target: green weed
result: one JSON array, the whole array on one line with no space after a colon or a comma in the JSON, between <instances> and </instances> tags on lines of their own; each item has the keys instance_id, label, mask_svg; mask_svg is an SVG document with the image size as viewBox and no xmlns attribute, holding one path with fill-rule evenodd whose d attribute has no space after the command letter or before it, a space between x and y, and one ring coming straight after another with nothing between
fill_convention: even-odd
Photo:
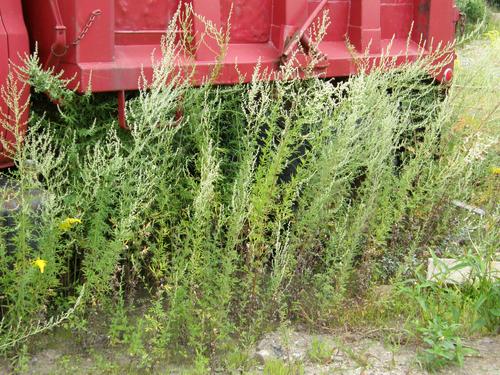
<instances>
[{"instance_id":1,"label":"green weed","mask_svg":"<svg viewBox=\"0 0 500 375\"><path fill-rule=\"evenodd\" d=\"M282 361L277 359L273 359L266 362L264 366L263 373L266 375L300 375L304 374L304 369L302 363L286 363Z\"/></svg>"},{"instance_id":2,"label":"green weed","mask_svg":"<svg viewBox=\"0 0 500 375\"><path fill-rule=\"evenodd\" d=\"M250 84L231 87L204 86L193 89L189 84L192 71L180 71L175 61L185 45L175 39L175 22L162 43L163 58L155 63L153 77L143 77L141 91L127 102L128 133L118 129L107 97L77 96L49 73L41 71L35 56L26 64L35 88L65 99L55 111L35 108L30 131L16 155L17 169L8 177L15 182L12 192L21 209L13 214L13 226L2 225L0 245L0 313L3 319L0 349L4 352L32 334L23 328L65 313L75 300L81 302L68 323L74 328L87 328L90 307L112 312L108 329L113 342L123 345L148 368L158 358L180 358L196 363L198 374L220 367L220 356L237 341L247 346L267 329L297 321L326 328L342 322L348 301L362 300L377 283L394 283L401 299L387 298L386 319L399 318L419 323L405 328L418 339L425 339L434 356L444 350L430 333L432 324L441 326L455 349L453 361L464 357L457 338L462 331L492 332L498 325L498 286L483 273L484 259L491 258L499 237L494 230L499 212L491 193L498 190L498 178L487 171L498 165L497 104L488 93L499 86L495 75L484 69L457 68L457 81L446 90L428 78L439 68L430 63L450 55L438 54L398 68L391 58L369 72L365 61L359 61L360 74L342 82L327 81L311 74L300 81L293 60L276 76L258 67ZM443 288L425 282L415 270L433 253L445 247L447 252L462 252L468 264L477 268L478 279L467 288ZM477 252L447 246L450 231L463 223L451 201L461 200L482 206L489 214L471 233ZM140 319L128 319L137 294L145 292L149 300ZM272 362L266 370L301 374L302 368ZM29 203L35 189L43 194L41 209L33 211ZM500 45L494 39L482 62L487 68ZM212 30L224 55L228 37L220 30ZM328 352L320 345L311 351L322 362ZM246 361L237 355L229 361L233 367ZM475 327L463 325L469 316ZM437 312L442 320L434 322Z\"/></svg>"},{"instance_id":3,"label":"green weed","mask_svg":"<svg viewBox=\"0 0 500 375\"><path fill-rule=\"evenodd\" d=\"M450 324L445 321L441 321L439 317L435 317L426 327L419 328L419 332L422 336L423 340L428 347L421 352L418 357L421 364L429 370L434 371L451 364L456 364L462 367L466 355L470 355L475 353L475 351L464 346L458 334L459 328L459 324Z\"/></svg>"},{"instance_id":4,"label":"green weed","mask_svg":"<svg viewBox=\"0 0 500 375\"><path fill-rule=\"evenodd\" d=\"M331 363L334 352L334 348L329 344L316 338L311 342L311 347L308 352L308 356L311 361L315 363L324 364Z\"/></svg>"},{"instance_id":5,"label":"green weed","mask_svg":"<svg viewBox=\"0 0 500 375\"><path fill-rule=\"evenodd\" d=\"M479 22L485 18L487 13L487 6L485 0L457 0L457 4L460 9L466 15L468 22L475 23Z\"/></svg>"}]
</instances>

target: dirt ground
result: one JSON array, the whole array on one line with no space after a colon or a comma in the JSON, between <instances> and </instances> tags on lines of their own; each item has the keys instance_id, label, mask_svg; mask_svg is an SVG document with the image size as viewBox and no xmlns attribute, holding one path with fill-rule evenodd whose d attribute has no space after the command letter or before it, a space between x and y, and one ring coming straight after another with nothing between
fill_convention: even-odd
<instances>
[{"instance_id":1,"label":"dirt ground","mask_svg":"<svg viewBox=\"0 0 500 375\"><path fill-rule=\"evenodd\" d=\"M427 374L427 372L421 369L416 359L417 348L410 346L399 346L389 345L377 340L365 339L356 336L339 338L327 335L313 336L306 334L294 333L288 338L289 351L285 351L292 357L304 363L304 373L309 375L324 374L369 375L414 375ZM469 347L478 351L473 357L468 357L463 368L452 367L447 369L441 374L468 375L484 374L491 375L500 375L500 336L471 340L465 343ZM324 343L329 343L333 349L333 355L328 363L318 364L311 360L308 354L313 340L318 340ZM279 353L280 343L279 337L275 335L269 335L259 345L264 346L269 350Z\"/></svg>"},{"instance_id":2,"label":"dirt ground","mask_svg":"<svg viewBox=\"0 0 500 375\"><path fill-rule=\"evenodd\" d=\"M421 369L416 359L417 348L412 346L398 346L371 339L367 339L354 335L315 335L293 331L285 334L276 332L265 336L256 347L252 354L255 364L246 372L235 371L234 374L263 374L264 366L259 361L277 360L300 363L304 373L309 375L330 374L359 375L413 375L428 374ZM55 374L140 374L144 373L167 374L183 374L187 370L167 363L160 363L151 369L142 369L137 366L138 361L128 356L124 350L119 348L111 348L101 344L85 348L85 345L70 337L62 340L60 334L42 344L47 348L32 355L27 355L18 368L22 374L50 375ZM441 374L450 375L500 375L500 336L475 339L464 343L478 352L473 356L467 357L463 368L453 367L445 369ZM318 363L311 358L310 351L314 340L331 349L331 357ZM0 375L13 373L6 362L0 362ZM222 369L214 373L226 373Z\"/></svg>"}]
</instances>

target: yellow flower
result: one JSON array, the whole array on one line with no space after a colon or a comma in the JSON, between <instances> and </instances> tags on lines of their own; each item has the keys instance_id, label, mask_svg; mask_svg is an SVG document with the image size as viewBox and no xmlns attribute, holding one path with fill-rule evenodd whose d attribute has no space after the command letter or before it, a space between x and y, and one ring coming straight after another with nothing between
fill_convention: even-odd
<instances>
[{"instance_id":1,"label":"yellow flower","mask_svg":"<svg viewBox=\"0 0 500 375\"><path fill-rule=\"evenodd\" d=\"M83 222L79 219L75 218L68 218L64 220L59 224L59 229L63 231L64 232L66 232L72 229L72 228L78 224L80 224Z\"/></svg>"},{"instance_id":2,"label":"yellow flower","mask_svg":"<svg viewBox=\"0 0 500 375\"><path fill-rule=\"evenodd\" d=\"M41 273L43 274L46 266L48 262L40 258L38 258L32 263L37 267L38 267Z\"/></svg>"},{"instance_id":3,"label":"yellow flower","mask_svg":"<svg viewBox=\"0 0 500 375\"><path fill-rule=\"evenodd\" d=\"M491 173L495 175L500 175L500 167L494 167L491 169Z\"/></svg>"},{"instance_id":4,"label":"yellow flower","mask_svg":"<svg viewBox=\"0 0 500 375\"><path fill-rule=\"evenodd\" d=\"M493 30L486 32L484 35L488 38L489 38L492 43L496 41L499 37L500 36L500 32L497 30Z\"/></svg>"}]
</instances>

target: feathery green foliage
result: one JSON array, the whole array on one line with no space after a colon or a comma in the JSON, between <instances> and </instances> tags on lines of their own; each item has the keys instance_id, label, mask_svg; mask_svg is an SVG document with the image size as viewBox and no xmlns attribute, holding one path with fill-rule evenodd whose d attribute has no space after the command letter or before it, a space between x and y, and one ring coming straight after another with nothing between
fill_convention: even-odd
<instances>
[{"instance_id":1,"label":"feathery green foliage","mask_svg":"<svg viewBox=\"0 0 500 375\"><path fill-rule=\"evenodd\" d=\"M153 78L143 79L141 92L127 102L128 133L118 129L106 97L78 96L65 88L65 84L39 68L36 56L26 61L31 85L61 100L57 112L34 112L29 134L17 153L12 192L21 209L13 215L15 226L3 225L0 246L0 310L5 328L22 321L38 321L68 309L85 285L78 317L85 318L86 306L113 306L110 332L115 341L128 342L131 353L149 360L148 352L160 357L173 353L194 356L202 373L236 340L247 343L270 326L294 319L315 325L332 325L342 320L346 302L364 296L375 283L399 282L416 277L415 266L426 261L429 249L442 244L456 217L451 200L478 201L493 215L475 233L482 238L477 260L490 256L496 239L490 231L499 215L490 195L479 197L476 193L498 188L498 177L487 173L498 161L498 137L486 130L498 120L497 103L481 102L482 110L464 116L472 91L461 88L462 84L494 89L498 83L478 75L459 78L447 91L431 79L436 55L399 67L389 58L369 72L360 60L360 74L339 83L311 76L299 81L292 59L276 76L258 67L250 84L222 88L208 83L197 89L189 86L190 71L180 71L175 62L184 45L175 40L175 22L162 42L163 58L155 63ZM493 331L498 328L497 305L493 296L474 310L481 330ZM143 317L134 324L124 311L138 290L145 290L152 302ZM414 304L407 315L424 319L423 339L435 322ZM472 295L476 298L497 289L482 273L482 283ZM40 191L43 203L37 212L29 208L32 190ZM227 37L213 29L224 54ZM422 299L442 297L439 288ZM491 53L498 51L499 43L494 40ZM449 328L462 323L449 320ZM407 286L407 296L417 292ZM45 262L43 272L36 260ZM460 293L460 302L470 294Z\"/></svg>"}]
</instances>

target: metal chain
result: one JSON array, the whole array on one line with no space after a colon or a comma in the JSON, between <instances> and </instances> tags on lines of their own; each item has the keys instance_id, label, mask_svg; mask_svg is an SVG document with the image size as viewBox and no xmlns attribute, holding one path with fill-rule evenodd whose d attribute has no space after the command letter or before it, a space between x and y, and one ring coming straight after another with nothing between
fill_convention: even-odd
<instances>
[{"instance_id":1,"label":"metal chain","mask_svg":"<svg viewBox=\"0 0 500 375\"><path fill-rule=\"evenodd\" d=\"M100 9L95 9L91 14L86 24L82 30L77 38L73 41L72 45L76 46L80 44L80 43L85 37L95 22L98 17L103 13Z\"/></svg>"}]
</instances>

